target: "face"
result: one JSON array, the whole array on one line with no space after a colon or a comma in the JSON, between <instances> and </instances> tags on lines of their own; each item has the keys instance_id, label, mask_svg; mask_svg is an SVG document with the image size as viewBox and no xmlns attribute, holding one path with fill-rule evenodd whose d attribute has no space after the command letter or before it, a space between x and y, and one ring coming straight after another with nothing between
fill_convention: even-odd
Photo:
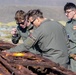
<instances>
[{"instance_id":1,"label":"face","mask_svg":"<svg viewBox=\"0 0 76 75\"><path fill-rule=\"evenodd\" d=\"M23 21L25 20L21 20L21 22L17 23L20 27L25 28L26 28L27 24Z\"/></svg>"},{"instance_id":2,"label":"face","mask_svg":"<svg viewBox=\"0 0 76 75\"><path fill-rule=\"evenodd\" d=\"M24 22L28 28L30 25L30 21L26 21Z\"/></svg>"},{"instance_id":3,"label":"face","mask_svg":"<svg viewBox=\"0 0 76 75\"><path fill-rule=\"evenodd\" d=\"M38 18L33 19L31 16L29 19L30 23L34 25L36 27L40 26L39 25L39 21Z\"/></svg>"},{"instance_id":4,"label":"face","mask_svg":"<svg viewBox=\"0 0 76 75\"><path fill-rule=\"evenodd\" d=\"M76 11L71 9L67 9L69 10L66 10L65 15L66 15L68 19L74 19L74 17L76 13Z\"/></svg>"}]
</instances>

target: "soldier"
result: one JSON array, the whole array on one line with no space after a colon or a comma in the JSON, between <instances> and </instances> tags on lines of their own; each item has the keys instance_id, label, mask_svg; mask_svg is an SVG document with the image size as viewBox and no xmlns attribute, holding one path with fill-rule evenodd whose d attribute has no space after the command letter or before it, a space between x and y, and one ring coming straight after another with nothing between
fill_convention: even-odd
<instances>
[{"instance_id":1,"label":"soldier","mask_svg":"<svg viewBox=\"0 0 76 75\"><path fill-rule=\"evenodd\" d=\"M14 44L18 44L19 41L22 37L23 43L26 38L27 40L28 35L29 37L29 33L31 33L34 29L32 23L31 25L29 21L25 21L24 23L26 13L24 12L26 11L21 10L17 10L15 14L15 20L17 24L17 27L12 29L11 33L12 35L12 41ZM31 52L36 53L35 48L36 47L32 47L31 50Z\"/></svg>"},{"instance_id":2,"label":"soldier","mask_svg":"<svg viewBox=\"0 0 76 75\"><path fill-rule=\"evenodd\" d=\"M28 37L24 42L24 43L15 47L10 49L11 50L6 50L9 52L20 52L25 50L29 50L30 48L36 44L39 46L40 50L37 52L40 52L40 56L41 54L42 56L51 60L54 62L59 64L67 68L68 67L67 62L68 64L68 54L67 43L65 37L68 37L64 35L66 35L64 27L62 25L55 21L51 21L50 19L47 19L43 17L43 13L38 9L33 9L35 10L31 10L30 13L28 10L27 18L30 22L32 24L37 28L32 32L34 33L31 33Z\"/></svg>"},{"instance_id":3,"label":"soldier","mask_svg":"<svg viewBox=\"0 0 76 75\"><path fill-rule=\"evenodd\" d=\"M76 52L76 5L73 3L69 2L65 4L64 9L65 14L69 20L66 24L66 30L69 37L70 47L69 54L70 52L70 66L72 71L76 72L76 54L75 56Z\"/></svg>"},{"instance_id":4,"label":"soldier","mask_svg":"<svg viewBox=\"0 0 76 75\"><path fill-rule=\"evenodd\" d=\"M30 30L31 29L34 27L30 25L30 23L27 24L26 21L24 25L25 14L27 14L22 10L18 10L17 12L16 10L15 16L15 20L17 24L17 28L13 28L11 32L12 36L12 42L15 44L17 44L19 41L21 37L23 41L27 38Z\"/></svg>"}]
</instances>

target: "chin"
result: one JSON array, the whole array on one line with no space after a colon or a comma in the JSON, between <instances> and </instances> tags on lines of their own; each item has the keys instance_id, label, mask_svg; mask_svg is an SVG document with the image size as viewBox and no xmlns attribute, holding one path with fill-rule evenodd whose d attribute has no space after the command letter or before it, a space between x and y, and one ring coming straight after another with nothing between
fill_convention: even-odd
<instances>
[{"instance_id":1,"label":"chin","mask_svg":"<svg viewBox=\"0 0 76 75\"><path fill-rule=\"evenodd\" d=\"M27 27L22 27L23 29Z\"/></svg>"}]
</instances>

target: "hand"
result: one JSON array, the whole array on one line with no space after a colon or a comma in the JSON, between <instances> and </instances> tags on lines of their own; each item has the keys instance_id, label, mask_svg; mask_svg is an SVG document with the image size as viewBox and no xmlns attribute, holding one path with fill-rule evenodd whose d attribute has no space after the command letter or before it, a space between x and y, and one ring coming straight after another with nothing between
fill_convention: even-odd
<instances>
[{"instance_id":1,"label":"hand","mask_svg":"<svg viewBox=\"0 0 76 75\"><path fill-rule=\"evenodd\" d=\"M76 26L73 26L73 29L76 30Z\"/></svg>"},{"instance_id":2,"label":"hand","mask_svg":"<svg viewBox=\"0 0 76 75\"><path fill-rule=\"evenodd\" d=\"M6 50L3 50L2 53L11 53Z\"/></svg>"},{"instance_id":3,"label":"hand","mask_svg":"<svg viewBox=\"0 0 76 75\"><path fill-rule=\"evenodd\" d=\"M17 29L15 28L13 28L11 32L12 35L16 35L17 33Z\"/></svg>"},{"instance_id":4,"label":"hand","mask_svg":"<svg viewBox=\"0 0 76 75\"><path fill-rule=\"evenodd\" d=\"M6 51L8 50L5 50L1 52L2 54L7 56L8 55L11 53Z\"/></svg>"},{"instance_id":5,"label":"hand","mask_svg":"<svg viewBox=\"0 0 76 75\"><path fill-rule=\"evenodd\" d=\"M31 32L29 33L33 33L33 29L29 31Z\"/></svg>"},{"instance_id":6,"label":"hand","mask_svg":"<svg viewBox=\"0 0 76 75\"><path fill-rule=\"evenodd\" d=\"M72 59L76 60L76 56Z\"/></svg>"},{"instance_id":7,"label":"hand","mask_svg":"<svg viewBox=\"0 0 76 75\"><path fill-rule=\"evenodd\" d=\"M70 54L70 57L74 59L75 61L76 59L76 54Z\"/></svg>"}]
</instances>

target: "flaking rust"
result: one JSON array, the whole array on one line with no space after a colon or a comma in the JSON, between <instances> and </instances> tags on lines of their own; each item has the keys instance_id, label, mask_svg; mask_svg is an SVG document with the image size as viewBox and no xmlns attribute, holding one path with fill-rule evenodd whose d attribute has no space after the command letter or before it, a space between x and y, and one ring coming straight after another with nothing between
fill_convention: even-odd
<instances>
[{"instance_id":1,"label":"flaking rust","mask_svg":"<svg viewBox=\"0 0 76 75\"><path fill-rule=\"evenodd\" d=\"M72 72L72 71L67 69L62 66L60 66L60 65L55 63L50 60L40 56L27 51L18 53L8 53L10 54L2 52L2 50L6 50L11 48L17 45L13 45L13 44L2 41L0 41L0 51L1 49L0 56L0 75L76 75L76 73Z\"/></svg>"},{"instance_id":2,"label":"flaking rust","mask_svg":"<svg viewBox=\"0 0 76 75\"><path fill-rule=\"evenodd\" d=\"M16 46L17 45L11 44L11 43L0 40L0 51L4 50L9 49Z\"/></svg>"}]
</instances>

